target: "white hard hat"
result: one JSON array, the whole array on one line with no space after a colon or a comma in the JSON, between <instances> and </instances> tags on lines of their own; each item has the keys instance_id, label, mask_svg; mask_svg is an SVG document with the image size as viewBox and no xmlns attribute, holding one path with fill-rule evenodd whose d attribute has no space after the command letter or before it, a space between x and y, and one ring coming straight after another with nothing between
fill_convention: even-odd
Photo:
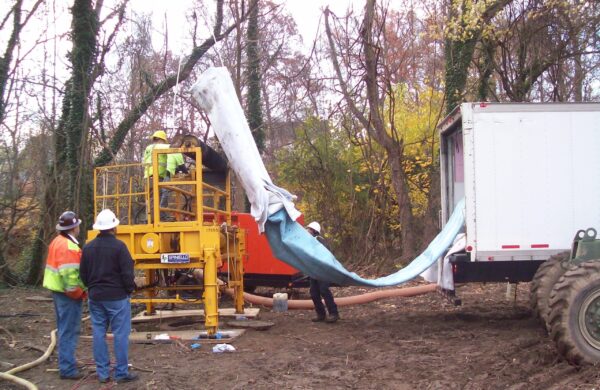
<instances>
[{"instance_id":1,"label":"white hard hat","mask_svg":"<svg viewBox=\"0 0 600 390\"><path fill-rule=\"evenodd\" d=\"M108 209L104 209L99 213L93 226L93 230L108 230L118 226L120 222L112 211Z\"/></svg>"},{"instance_id":2,"label":"white hard hat","mask_svg":"<svg viewBox=\"0 0 600 390\"><path fill-rule=\"evenodd\" d=\"M307 227L312 229L318 233L320 234L321 232L321 227L319 223L315 221L309 223Z\"/></svg>"}]
</instances>

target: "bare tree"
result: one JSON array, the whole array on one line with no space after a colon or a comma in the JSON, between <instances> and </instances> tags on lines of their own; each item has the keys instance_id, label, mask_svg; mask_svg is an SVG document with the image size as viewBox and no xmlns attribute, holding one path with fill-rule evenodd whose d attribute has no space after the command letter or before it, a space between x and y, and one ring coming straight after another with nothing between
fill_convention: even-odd
<instances>
[{"instance_id":1,"label":"bare tree","mask_svg":"<svg viewBox=\"0 0 600 390\"><path fill-rule=\"evenodd\" d=\"M18 79L17 70L23 57L16 55L19 47L20 37L22 31L42 3L42 0L35 1L29 10L23 10L23 0L16 0L13 5L2 18L0 25L0 31L10 30L9 37L0 60L0 128L4 136L1 141L0 156L0 179L2 183L0 191L0 279L10 284L16 283L18 279L5 260L5 254L11 240L11 234L25 215L35 208L34 195L30 190L27 195L27 180L20 170L21 161L19 153L19 147L22 141L19 130L21 118L20 105L18 99L19 93L23 88L23 83ZM12 102L15 109L11 114L11 124L7 123L7 108Z\"/></svg>"},{"instance_id":2,"label":"bare tree","mask_svg":"<svg viewBox=\"0 0 600 390\"><path fill-rule=\"evenodd\" d=\"M405 168L407 163L406 144L402 129L404 124L395 116L400 104L399 95L399 81L407 82L420 74L417 64L423 59L418 57L419 49L411 45L411 40L418 41L419 32L407 30L402 38L395 32L391 34L388 30L394 22L386 21L390 11L385 8L378 8L375 0L367 0L358 35L348 29L336 35L331 27L332 12L325 9L325 29L329 45L330 56L337 81L345 106L360 125L359 129L364 129L372 140L384 150L384 160L389 168L390 181L395 195L393 201L397 203L401 253L405 257L410 257L422 244L416 218L413 213L414 205L409 193L411 185ZM347 17L341 24L348 26L349 22ZM403 17L410 17L416 14L408 12ZM352 49L361 48L359 52ZM433 129L436 123L431 123ZM430 158L435 159L433 153Z\"/></svg>"},{"instance_id":3,"label":"bare tree","mask_svg":"<svg viewBox=\"0 0 600 390\"><path fill-rule=\"evenodd\" d=\"M160 81L148 83L149 87L123 116L114 130L100 142L101 149L96 155L90 137L91 119L89 113L92 87L94 83L105 71L105 56L109 53L123 19L126 0L111 12L107 18L117 18L114 29L100 45L97 40L99 25L103 22L98 19L104 2L98 1L93 9L91 0L76 0L72 10L73 15L72 36L74 47L71 53L72 69L72 76L66 86L61 116L55 134L55 152L56 156L50 177L57 178L45 189L44 202L45 207L34 244L28 282L32 284L38 283L41 277L43 255L45 251L44 245L52 231L52 223L62 208L72 208L81 213L85 221L91 221L92 199L90 180L92 167L110 163L120 151L126 137L135 124L158 99L177 84L183 82L191 75L195 65L215 43L223 39L241 23L246 19L245 13L239 21L222 31L224 0L217 0L216 16L211 38L206 39L200 46L195 46L183 62L180 70L169 74ZM66 188L72 188L73 193L65 203L58 204L55 195L61 178L55 173L65 164L69 167L69 184Z\"/></svg>"},{"instance_id":4,"label":"bare tree","mask_svg":"<svg viewBox=\"0 0 600 390\"><path fill-rule=\"evenodd\" d=\"M498 33L489 39L492 50L497 47L497 54L490 56L490 63L497 75L502 89L510 101L528 101L533 99L559 101L575 100L582 101L584 80L589 68L596 65L593 61L600 52L595 44L600 27L600 5L592 3L580 3L531 1L526 3L515 2L509 5L499 14L495 21ZM535 85L540 82L545 85L546 92L539 96L531 96Z\"/></svg>"}]
</instances>

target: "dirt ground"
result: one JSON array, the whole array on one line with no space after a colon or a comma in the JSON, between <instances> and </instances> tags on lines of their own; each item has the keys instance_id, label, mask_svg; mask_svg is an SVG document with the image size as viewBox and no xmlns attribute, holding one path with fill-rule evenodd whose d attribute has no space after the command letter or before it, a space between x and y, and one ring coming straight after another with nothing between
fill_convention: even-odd
<instances>
[{"instance_id":1,"label":"dirt ground","mask_svg":"<svg viewBox=\"0 0 600 390\"><path fill-rule=\"evenodd\" d=\"M528 284L518 285L516 303L505 299L505 284L472 284L457 289L464 305L455 307L437 293L410 298L392 298L365 305L339 308L342 320L336 324L312 323L313 311L295 311L276 313L267 308L261 308L260 319L272 321L276 324L267 331L249 330L233 342L236 352L215 354L210 345L204 344L198 349L189 349L191 343L150 345L136 344L130 346L130 362L142 377L135 383L100 385L95 376L90 340L81 340L77 357L85 366L86 378L79 382L61 381L56 371L57 363L55 354L44 364L19 374L44 389L271 389L275 388L296 389L327 388L394 389L600 389L600 373L597 367L574 368L557 356L554 345L537 321L530 316L528 305ZM0 362L20 364L37 359L49 343L49 332L55 327L52 302L31 302L24 299L28 296L51 296L43 289L0 289ZM358 294L367 290L356 288L335 288L334 295L339 296ZM15 385L0 381L0 389L18 389ZM83 334L90 334L89 324L84 324ZM306 297L306 290L299 290L298 295ZM226 307L231 302L223 302L221 306Z\"/></svg>"}]
</instances>

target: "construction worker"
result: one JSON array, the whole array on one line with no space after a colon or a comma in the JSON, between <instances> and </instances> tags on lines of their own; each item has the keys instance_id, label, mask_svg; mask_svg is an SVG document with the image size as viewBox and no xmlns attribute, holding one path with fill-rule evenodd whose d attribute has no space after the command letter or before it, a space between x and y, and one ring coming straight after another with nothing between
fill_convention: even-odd
<instances>
[{"instance_id":1,"label":"construction worker","mask_svg":"<svg viewBox=\"0 0 600 390\"><path fill-rule=\"evenodd\" d=\"M151 137L152 143L147 146L144 152L144 159L143 161L145 165L144 173L144 177L148 178L153 176L152 156L152 152L155 148L158 149L165 149L170 147L167 137L166 132L162 130L157 130L159 131L154 132ZM158 158L158 171L159 179L163 179L166 177L167 169L167 154L161 154Z\"/></svg>"},{"instance_id":2,"label":"construction worker","mask_svg":"<svg viewBox=\"0 0 600 390\"><path fill-rule=\"evenodd\" d=\"M144 178L151 179L153 175L152 156L153 149L166 149L170 147L167 137L166 132L162 130L158 130L151 135L152 143L147 146L144 152ZM158 154L158 175L159 181L168 181L169 179L167 173L167 161L168 159L167 154ZM159 203L160 207L168 207L168 200L169 192L165 189L160 189L160 201ZM163 220L166 218L166 213L160 213L160 219Z\"/></svg>"},{"instance_id":3,"label":"construction worker","mask_svg":"<svg viewBox=\"0 0 600 390\"><path fill-rule=\"evenodd\" d=\"M171 153L167 155L167 176L172 177L179 173L183 173L188 174L188 169L185 164L185 160L182 153Z\"/></svg>"},{"instance_id":4,"label":"construction worker","mask_svg":"<svg viewBox=\"0 0 600 390\"><path fill-rule=\"evenodd\" d=\"M49 245L43 282L43 286L52 291L56 318L58 337L58 361L60 378L77 380L82 378L83 374L78 370L75 355L80 333L82 303L85 296L85 288L80 277L80 269L81 251L77 238L80 232L81 221L73 211L65 211L59 218L56 228L58 234Z\"/></svg>"},{"instance_id":5,"label":"construction worker","mask_svg":"<svg viewBox=\"0 0 600 390\"><path fill-rule=\"evenodd\" d=\"M135 290L134 275L134 263L126 245L116 238L116 228L119 224L119 220L111 210L105 209L99 213L92 228L100 231L99 235L93 240L86 244L83 250L81 265L81 277L89 292L89 309L91 318L93 339L93 353L98 378L101 383L106 383L110 381L109 353L105 338L109 325L113 333L114 351L116 362L114 374L114 378L117 383L130 382L138 379L137 374L128 371L128 338L131 331L131 317L130 294Z\"/></svg>"},{"instance_id":6,"label":"construction worker","mask_svg":"<svg viewBox=\"0 0 600 390\"><path fill-rule=\"evenodd\" d=\"M314 322L323 322L334 323L339 320L339 315L337 305L330 290L330 282L315 279L311 277L310 280L310 295L314 305L317 316L311 320ZM321 235L321 227L319 223L314 221L307 225L306 230L323 245L327 247L325 240ZM325 305L329 314L329 318L326 315ZM322 299L326 302L324 307Z\"/></svg>"}]
</instances>

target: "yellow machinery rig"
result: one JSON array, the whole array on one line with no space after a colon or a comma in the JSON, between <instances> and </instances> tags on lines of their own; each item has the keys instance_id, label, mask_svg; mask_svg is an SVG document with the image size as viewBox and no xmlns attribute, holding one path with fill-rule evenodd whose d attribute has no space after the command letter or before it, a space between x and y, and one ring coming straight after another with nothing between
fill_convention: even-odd
<instances>
[{"instance_id":1,"label":"yellow machinery rig","mask_svg":"<svg viewBox=\"0 0 600 390\"><path fill-rule=\"evenodd\" d=\"M94 174L94 216L102 209L111 209L121 221L117 229L117 237L127 245L135 263L137 289L132 298L132 303L145 304L147 315L154 313L157 304L169 304L196 303L204 306L205 326L208 335L214 335L218 328L218 309L219 287L233 288L236 313L243 314L243 258L245 254L245 231L231 224L230 172L227 168L218 173L202 166L202 152L208 150L204 147L191 147L160 149L154 148L152 155L152 172L158 172L159 161L164 161L168 153L182 153L193 161L187 173L179 173L167 180L160 180L157 174L144 179L144 164L123 164L96 168ZM217 271L224 263L228 264L227 286L219 286L224 283L217 278ZM93 239L99 231L88 231L88 240Z\"/></svg>"}]
</instances>

